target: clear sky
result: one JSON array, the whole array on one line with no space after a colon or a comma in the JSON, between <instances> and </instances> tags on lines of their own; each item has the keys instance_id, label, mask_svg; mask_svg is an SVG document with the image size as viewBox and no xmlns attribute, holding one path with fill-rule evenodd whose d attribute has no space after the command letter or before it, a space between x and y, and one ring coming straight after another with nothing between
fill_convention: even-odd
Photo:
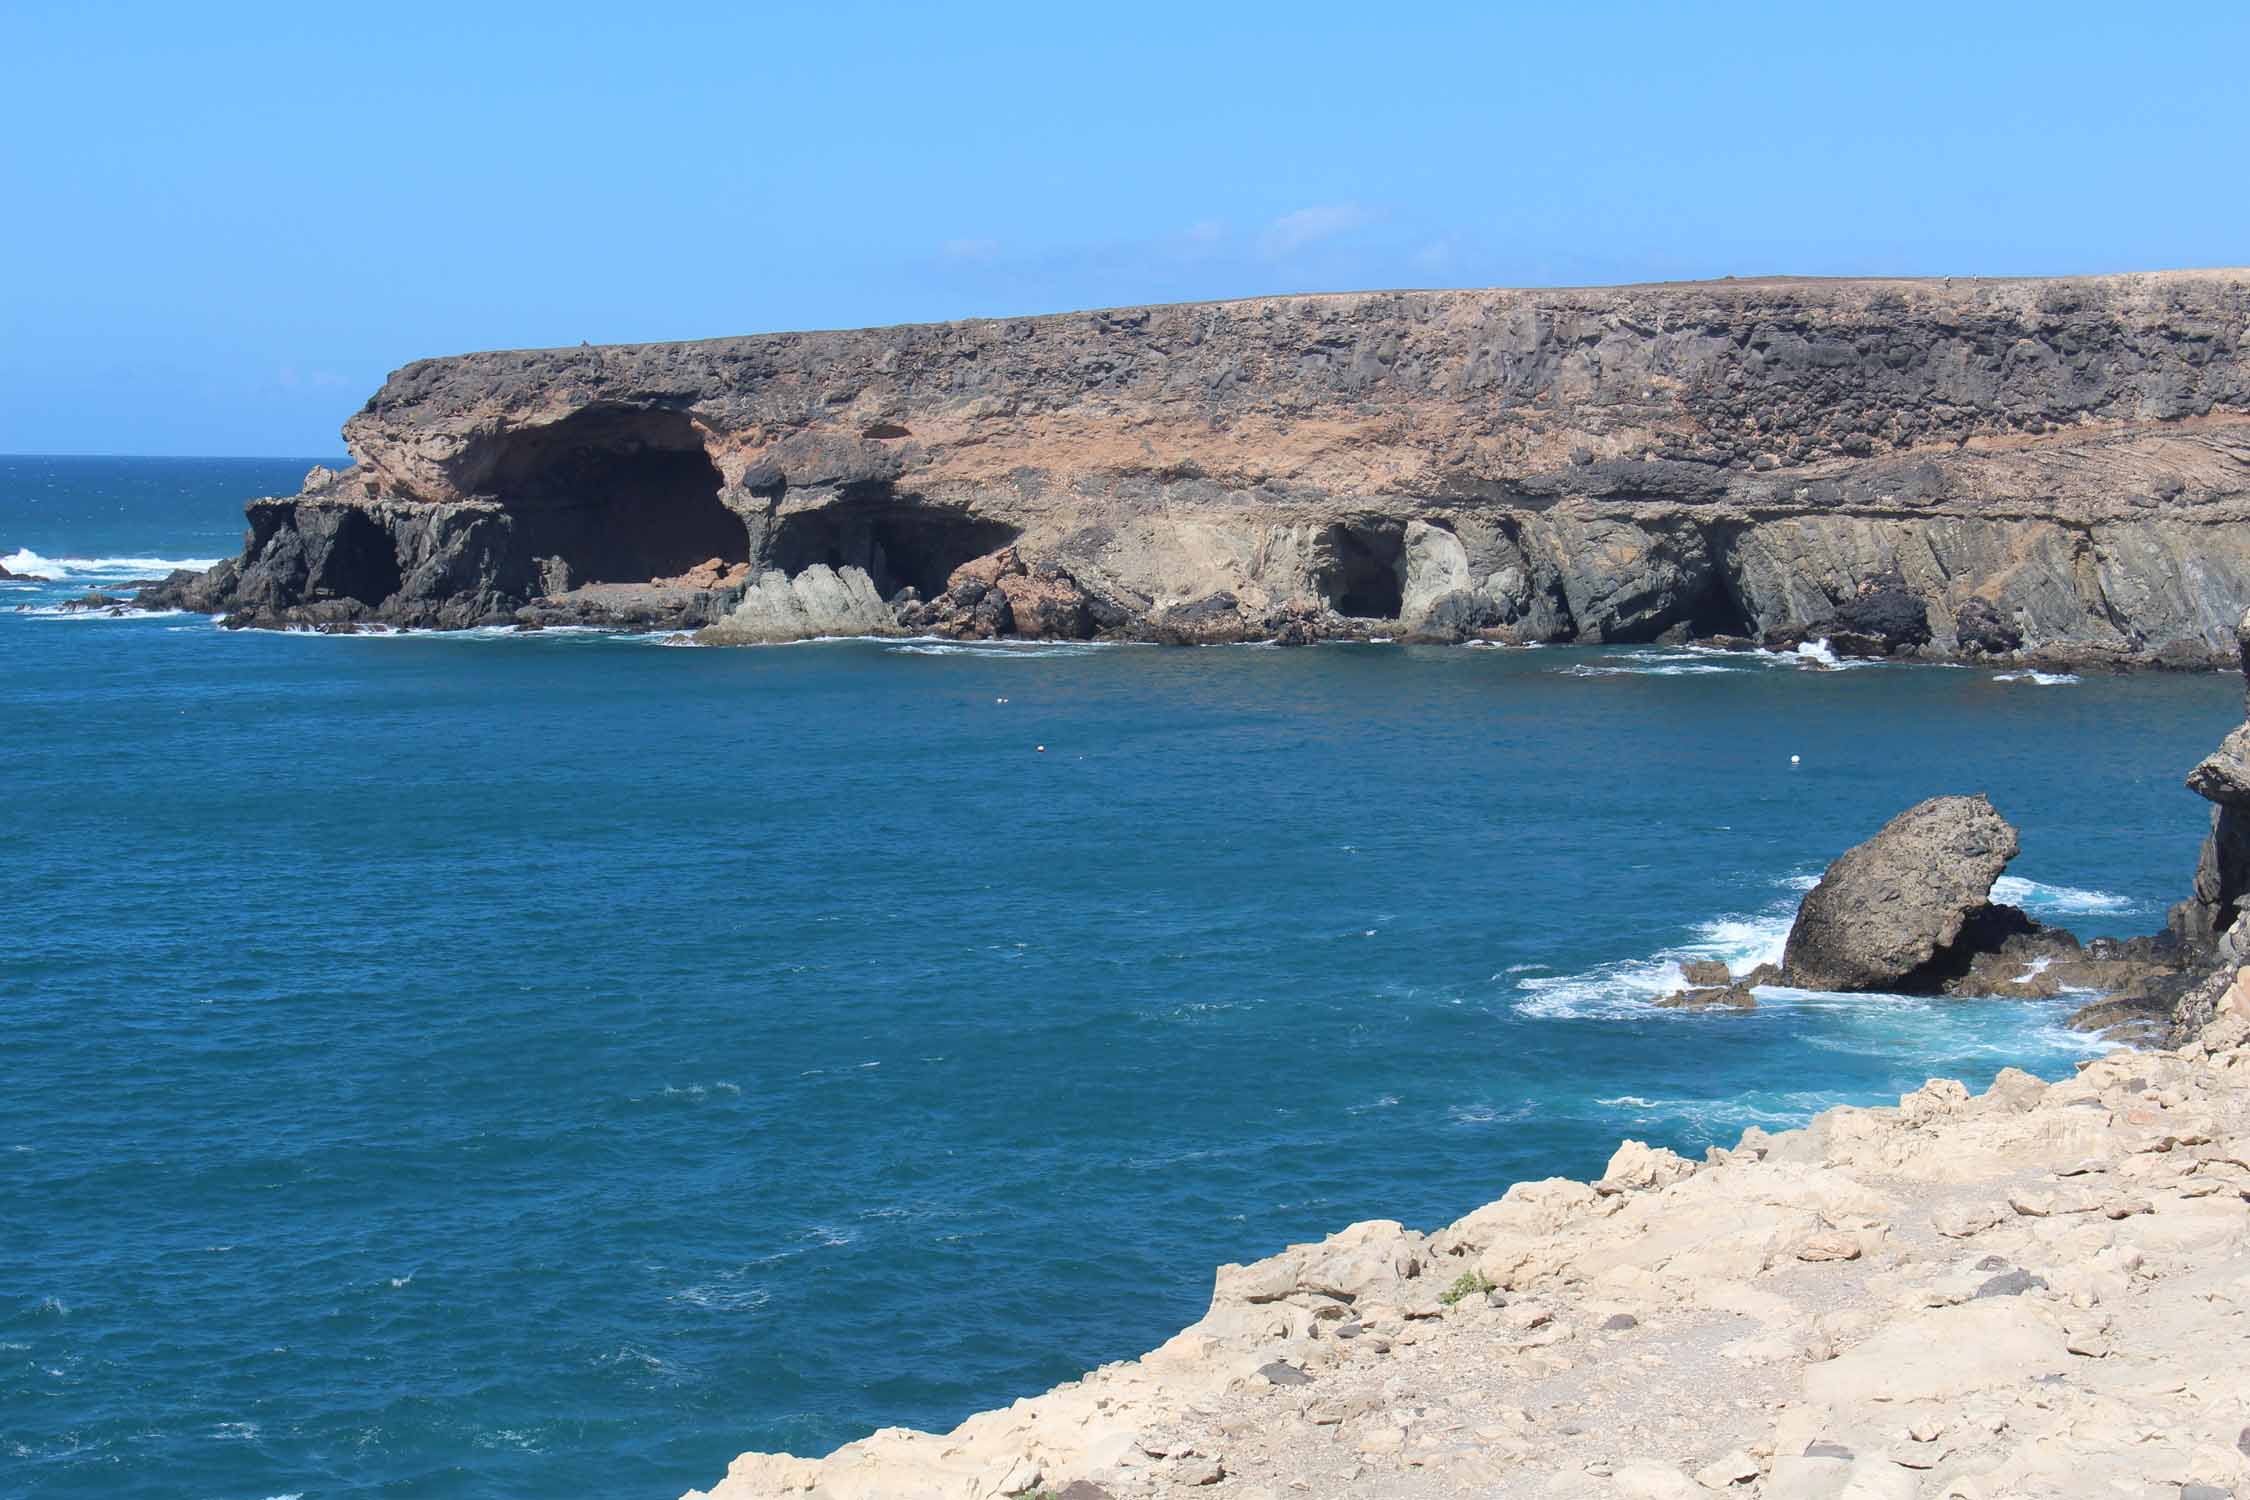
<instances>
[{"instance_id":1,"label":"clear sky","mask_svg":"<svg viewBox=\"0 0 2250 1500\"><path fill-rule=\"evenodd\" d=\"M1724 275L2068 273L2250 263L2250 6L2227 4L1396 4L819 4L137 3L0 1L0 451L323 455L341 451L335 430L397 364L425 355L489 347L664 339L1282 292L1395 286L1567 284Z\"/></svg>"}]
</instances>

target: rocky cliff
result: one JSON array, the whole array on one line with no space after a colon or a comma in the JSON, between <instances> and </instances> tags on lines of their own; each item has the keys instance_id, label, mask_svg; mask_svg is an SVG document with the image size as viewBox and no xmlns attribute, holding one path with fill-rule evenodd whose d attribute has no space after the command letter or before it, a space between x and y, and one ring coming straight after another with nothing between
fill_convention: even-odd
<instances>
[{"instance_id":1,"label":"rocky cliff","mask_svg":"<svg viewBox=\"0 0 2250 1500\"><path fill-rule=\"evenodd\" d=\"M2250 598L2250 272L2210 270L2063 280L1736 281L1560 291L1444 291L1289 297L869 330L459 356L406 366L345 427L355 466L311 474L301 495L252 502L243 557L152 596L269 625L588 620L698 627L733 619L743 640L822 626L806 598L837 599L864 629L868 586L899 628L966 634L1123 634L1185 639L1369 634L1593 641L1828 632L1877 651L2203 662L2233 656L2233 624ZM793 588L816 565L839 579Z\"/></svg>"}]
</instances>

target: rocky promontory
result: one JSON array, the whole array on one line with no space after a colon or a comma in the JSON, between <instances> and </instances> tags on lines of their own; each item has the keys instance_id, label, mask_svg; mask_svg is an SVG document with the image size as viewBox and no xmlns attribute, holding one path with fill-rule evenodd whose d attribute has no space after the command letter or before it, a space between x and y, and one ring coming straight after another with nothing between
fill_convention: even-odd
<instances>
[{"instance_id":1,"label":"rocky promontory","mask_svg":"<svg viewBox=\"0 0 2250 1500\"><path fill-rule=\"evenodd\" d=\"M2227 656L2250 578L2250 272L2200 271L2053 280L1749 280L1577 290L1401 292L1289 297L854 331L454 356L402 368L344 428L356 464L311 472L300 495L252 501L244 553L203 575L179 574L142 597L262 626L604 624L711 629L713 641L884 631L1189 641L1353 637L1611 642L1714 636L1781 643L1817 634L1860 654L2198 665Z\"/></svg>"}]
</instances>

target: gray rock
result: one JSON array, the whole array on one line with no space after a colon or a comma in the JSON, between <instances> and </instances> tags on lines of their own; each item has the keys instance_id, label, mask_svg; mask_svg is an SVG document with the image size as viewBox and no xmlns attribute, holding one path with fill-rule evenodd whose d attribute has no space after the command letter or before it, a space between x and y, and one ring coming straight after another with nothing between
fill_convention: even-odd
<instances>
[{"instance_id":1,"label":"gray rock","mask_svg":"<svg viewBox=\"0 0 2250 1500\"><path fill-rule=\"evenodd\" d=\"M1300 1368L1281 1361L1274 1361L1260 1367L1258 1373L1274 1386L1291 1386L1308 1385L1312 1383L1312 1377Z\"/></svg>"},{"instance_id":2,"label":"gray rock","mask_svg":"<svg viewBox=\"0 0 2250 1500\"><path fill-rule=\"evenodd\" d=\"M863 569L849 567L839 571L817 564L792 577L777 569L768 571L744 593L739 603L720 621L697 634L701 644L732 645L795 641L824 636L882 635L896 633L895 616Z\"/></svg>"},{"instance_id":3,"label":"gray rock","mask_svg":"<svg viewBox=\"0 0 2250 1500\"><path fill-rule=\"evenodd\" d=\"M2043 1279L2017 1268L1992 1277L1980 1285L1972 1295L1971 1300L2000 1297L2020 1296L2030 1291L2047 1288L2048 1284Z\"/></svg>"},{"instance_id":4,"label":"gray rock","mask_svg":"<svg viewBox=\"0 0 2250 1500\"><path fill-rule=\"evenodd\" d=\"M1893 818L1878 834L1836 859L1801 904L1787 940L1782 964L1786 984L1817 990L1858 991L1924 987L1919 974L1956 940L1972 915L1987 905L1991 885L2018 851L2017 834L1983 795L1932 798Z\"/></svg>"}]
</instances>

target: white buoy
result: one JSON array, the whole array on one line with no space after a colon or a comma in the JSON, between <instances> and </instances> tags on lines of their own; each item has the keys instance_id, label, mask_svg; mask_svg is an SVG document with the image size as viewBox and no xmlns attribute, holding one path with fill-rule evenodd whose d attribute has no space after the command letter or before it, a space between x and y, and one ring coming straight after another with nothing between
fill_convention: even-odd
<instances>
[{"instance_id":1,"label":"white buoy","mask_svg":"<svg viewBox=\"0 0 2250 1500\"><path fill-rule=\"evenodd\" d=\"M1792 754L1790 758L1792 765L1800 764L1800 756L1796 754Z\"/></svg>"},{"instance_id":2,"label":"white buoy","mask_svg":"<svg viewBox=\"0 0 2250 1500\"><path fill-rule=\"evenodd\" d=\"M1036 751L1039 753L1044 753L1046 748L1043 744L1035 746Z\"/></svg>"}]
</instances>

